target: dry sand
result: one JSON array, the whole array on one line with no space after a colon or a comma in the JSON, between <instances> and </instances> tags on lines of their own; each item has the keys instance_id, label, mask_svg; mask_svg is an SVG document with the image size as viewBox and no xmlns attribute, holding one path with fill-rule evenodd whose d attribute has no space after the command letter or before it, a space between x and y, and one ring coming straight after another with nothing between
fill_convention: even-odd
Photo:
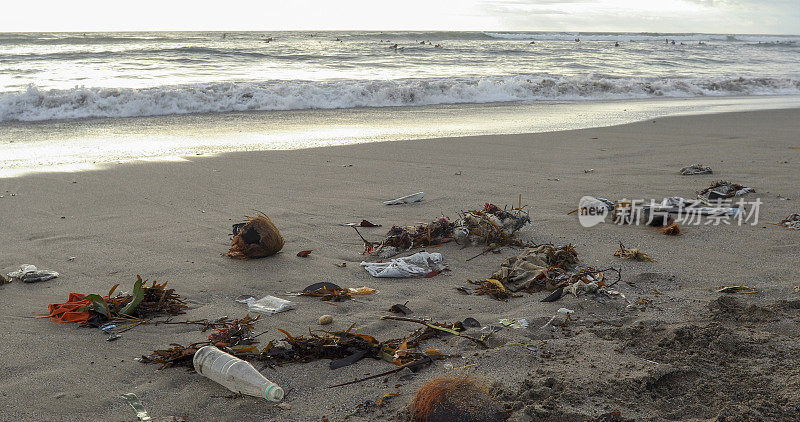
<instances>
[{"instance_id":1,"label":"dry sand","mask_svg":"<svg viewBox=\"0 0 800 422\"><path fill-rule=\"evenodd\" d=\"M136 420L132 411L118 396L136 392L153 417L177 416L192 420L343 420L384 420L408 417L403 411L423 382L447 374L469 374L484 378L516 420L584 420L615 410L634 420L797 420L800 415L799 340L800 233L767 225L800 210L800 149L800 109L667 118L621 126L552 133L406 141L304 150L234 153L173 163L128 164L101 171L33 175L0 181L0 203L3 273L25 262L63 273L49 283L0 285L6 333L0 347L0 420ZM333 330L349 327L380 339L400 337L418 327L411 324L378 320L392 304L407 302L415 316L450 322L472 316L486 326L506 317L529 319L529 330L503 329L491 342L507 346L482 351L458 338L430 339L425 346L463 355L449 373L441 361L402 381L396 375L330 390L327 386L392 369L389 363L369 359L332 372L326 360L264 369L264 374L284 387L289 411L255 398L227 398L228 391L195 373L174 367L161 370L133 359L159 347L202 340L206 335L186 326L139 326L112 343L98 330L32 318L46 313L47 303L65 301L69 292L102 293L118 282L130 287L137 274L169 284L192 302L192 309L175 320L244 316L245 308L232 299L242 294L279 296L322 280L348 287L371 286L381 293L333 306L313 298L295 298L299 309L263 318L257 326L263 341L282 338L277 327L302 335L324 314L334 315ZM384 227L361 230L370 239L378 241L392 224L409 224L480 207L485 203L515 204L520 193L535 222L522 236L528 241L575 245L583 266L622 267L624 281L617 286L637 306L626 308L626 302L567 297L556 303L539 303L544 294L526 295L503 304L484 296L462 296L454 288L492 273L514 249L464 262L480 250L449 244L439 248L453 272L428 279L373 279L360 267L362 244L352 229L338 225L365 218ZM718 178L753 186L763 201L759 225L686 227L684 236L665 236L648 227L598 226L584 229L569 212L583 195L623 198L689 197ZM283 252L271 258L243 262L225 258L231 225L257 210L268 213L287 239ZM647 251L656 262L628 262L611 256L619 241ZM577 320L556 331L540 328L561 307L573 308ZM743 283L760 290L760 294L722 298L715 286ZM422 203L389 207L380 201L422 190L428 194ZM698 162L713 166L715 175L679 176L678 168ZM362 406L386 393L400 393L380 408ZM302 259L294 254L312 248L312 256ZM539 344L535 352L514 344Z\"/></svg>"}]
</instances>

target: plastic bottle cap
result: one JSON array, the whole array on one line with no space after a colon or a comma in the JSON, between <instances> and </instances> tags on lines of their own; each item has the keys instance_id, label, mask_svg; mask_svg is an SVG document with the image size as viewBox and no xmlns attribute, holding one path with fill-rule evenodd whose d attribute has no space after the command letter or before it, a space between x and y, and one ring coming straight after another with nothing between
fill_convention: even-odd
<instances>
[{"instance_id":1,"label":"plastic bottle cap","mask_svg":"<svg viewBox=\"0 0 800 422\"><path fill-rule=\"evenodd\" d=\"M276 402L280 402L284 396L284 392L282 388L275 384L271 384L273 385L268 386L265 392L265 398L271 401Z\"/></svg>"}]
</instances>

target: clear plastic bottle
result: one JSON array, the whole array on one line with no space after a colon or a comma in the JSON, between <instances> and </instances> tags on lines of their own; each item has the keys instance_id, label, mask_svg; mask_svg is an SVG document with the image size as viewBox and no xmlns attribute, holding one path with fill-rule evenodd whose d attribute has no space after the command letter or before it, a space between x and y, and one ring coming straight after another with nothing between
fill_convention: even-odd
<instances>
[{"instance_id":1,"label":"clear plastic bottle","mask_svg":"<svg viewBox=\"0 0 800 422\"><path fill-rule=\"evenodd\" d=\"M224 386L234 392L258 397L262 397L274 402L280 402L284 396L284 392L282 388L265 377L249 363L225 352L213 346L204 346L195 353L193 363L195 370L202 375Z\"/></svg>"}]
</instances>

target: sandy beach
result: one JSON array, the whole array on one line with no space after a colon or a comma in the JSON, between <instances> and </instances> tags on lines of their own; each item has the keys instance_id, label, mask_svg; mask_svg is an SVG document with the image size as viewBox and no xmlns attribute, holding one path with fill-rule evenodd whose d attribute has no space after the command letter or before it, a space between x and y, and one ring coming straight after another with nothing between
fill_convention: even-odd
<instances>
[{"instance_id":1,"label":"sandy beach","mask_svg":"<svg viewBox=\"0 0 800 422\"><path fill-rule=\"evenodd\" d=\"M799 232L771 226L800 208L800 117L800 108L665 118L618 126L549 133L397 141L299 150L238 152L167 162L120 164L96 171L36 174L0 180L1 269L4 274L25 263L60 272L60 278L41 283L0 285L6 333L0 348L0 420L137 420L120 394L135 392L155 419L335 421L408 420L406 409L418 387L435 377L464 374L482 378L515 420L583 421L614 411L631 420L797 420L800 416L799 318L800 312ZM133 359L174 343L187 344L207 337L192 325L141 325L111 343L100 330L33 318L47 313L47 304L65 301L70 292L104 294L115 284L128 291L138 276L168 284L190 302L190 309L174 321L245 316L247 308L233 299L243 294L284 296L316 282L329 281L344 287L372 286L380 293L330 305L309 297L293 297L298 309L262 317L256 327L261 345L284 337L277 328L299 335L318 329L343 330L355 323L354 331L383 339L402 337L417 328L414 324L379 320L393 304L407 302L413 317L451 323L471 316L486 327L504 318L528 319L529 329L504 328L493 336L488 351L458 337L430 338L424 346L462 357L434 363L410 377L396 374L343 387L327 387L393 369L391 363L370 359L332 371L327 360L257 368L286 390L287 410L252 397L230 398L227 390L192 371L141 363ZM353 230L340 224L365 219L384 227L360 229L365 238L378 242L393 224L407 225L482 207L485 202L516 206L520 193L534 223L518 235L527 242L575 245L582 266L622 268L622 280L616 287L629 300L596 300L591 294L542 304L543 292L502 302L455 291L469 280L487 278L520 249L508 248L467 261L482 250L450 243L437 248L452 271L431 278L376 279L361 268L363 244ZM584 194L616 199L690 197L720 178L755 188L747 199L762 199L758 225L685 226L682 236L666 236L651 227L604 224L585 229L570 212ZM283 251L274 257L242 261L223 256L230 244L231 225L260 210L269 215L287 240ZM620 243L646 251L655 262L636 262L612 256ZM573 321L559 330L541 327L562 307L574 310ZM386 207L381 201L420 191L427 193L422 203ZM680 176L679 168L699 162L713 167L713 175ZM718 286L744 284L760 292L748 295L717 294ZM334 324L322 328L316 322L321 314L333 314ZM388 393L399 394L379 406L365 406ZM297 251L314 250L308 258L296 257Z\"/></svg>"}]
</instances>

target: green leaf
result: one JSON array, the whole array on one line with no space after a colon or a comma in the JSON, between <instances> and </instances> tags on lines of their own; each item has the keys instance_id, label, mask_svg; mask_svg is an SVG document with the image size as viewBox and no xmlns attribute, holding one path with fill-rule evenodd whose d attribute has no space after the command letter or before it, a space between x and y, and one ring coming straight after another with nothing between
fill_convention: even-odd
<instances>
[{"instance_id":1,"label":"green leaf","mask_svg":"<svg viewBox=\"0 0 800 422\"><path fill-rule=\"evenodd\" d=\"M132 316L142 301L145 294L141 277L137 274L137 280L134 285L133 292L133 299L118 313L126 315Z\"/></svg>"},{"instance_id":2,"label":"green leaf","mask_svg":"<svg viewBox=\"0 0 800 422\"><path fill-rule=\"evenodd\" d=\"M90 294L85 296L85 299L90 301L94 309L98 312L106 316L106 317L110 317L110 312L107 304L104 299L100 296L96 294Z\"/></svg>"}]
</instances>

